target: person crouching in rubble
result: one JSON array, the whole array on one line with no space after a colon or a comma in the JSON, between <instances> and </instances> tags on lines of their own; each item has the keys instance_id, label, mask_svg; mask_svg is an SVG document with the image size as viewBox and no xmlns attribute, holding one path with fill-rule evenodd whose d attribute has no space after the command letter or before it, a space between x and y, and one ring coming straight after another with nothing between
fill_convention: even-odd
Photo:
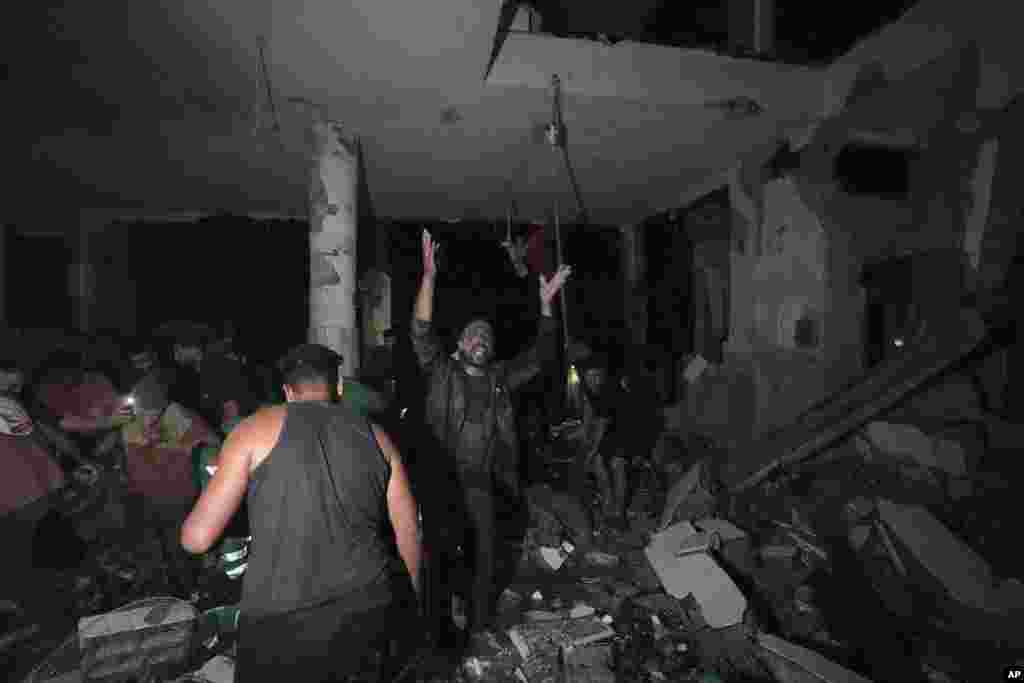
<instances>
[{"instance_id":1,"label":"person crouching in rubble","mask_svg":"<svg viewBox=\"0 0 1024 683\"><path fill-rule=\"evenodd\" d=\"M573 470L572 492L585 504L588 500L586 483L589 476L595 477L602 502L602 514L606 523L623 528L627 524L625 515L628 490L628 445L623 441L620 409L621 393L618 387L609 381L607 362L603 354L593 353L575 364L582 374L583 420L577 428L566 434L566 439L577 447L577 457Z\"/></svg>"},{"instance_id":2,"label":"person crouching in rubble","mask_svg":"<svg viewBox=\"0 0 1024 683\"><path fill-rule=\"evenodd\" d=\"M454 355L446 355L432 325L435 278L437 270L436 247L430 233L424 230L421 239L423 271L411 325L412 343L417 359L427 378L426 421L450 460L434 470L455 469L455 482L436 482L439 488L453 483L457 488L445 502L449 514L456 510L452 526L460 525L466 536L439 541L438 573L446 572L457 560L457 546L461 543L471 547L472 581L468 622L470 632L486 629L492 613L496 556L495 482L502 484L513 499L519 500L519 445L510 393L539 373L545 361L557 354L557 327L552 315L552 301L572 272L566 265L548 280L541 274L539 290L541 315L536 343L507 363L494 363L495 334L490 323L474 319L463 328ZM448 610L451 593L440 586L437 608L443 614ZM449 630L443 636L456 636L447 620L441 626ZM444 522L435 520L427 522L432 528Z\"/></svg>"},{"instance_id":3,"label":"person crouching in rubble","mask_svg":"<svg viewBox=\"0 0 1024 683\"><path fill-rule=\"evenodd\" d=\"M247 501L253 546L243 581L235 680L239 683L290 678L302 682L345 680L346 676L371 673L377 653L413 621L412 590L419 590L420 551L416 505L401 456L386 432L335 401L341 357L323 346L308 343L291 350L279 363L286 403L263 408L237 425L230 433L218 457L216 472L182 528L181 545L195 555L209 551L243 502Z\"/></svg>"},{"instance_id":4,"label":"person crouching in rubble","mask_svg":"<svg viewBox=\"0 0 1024 683\"><path fill-rule=\"evenodd\" d=\"M172 564L171 568L186 595L192 591L192 569L177 543L178 531L198 494L192 471L192 450L202 444L218 445L221 440L201 416L169 400L166 380L160 370L153 370L136 382L125 401L132 409L131 419L119 429L123 447L127 488L132 500L141 505L141 510L157 527Z\"/></svg>"}]
</instances>

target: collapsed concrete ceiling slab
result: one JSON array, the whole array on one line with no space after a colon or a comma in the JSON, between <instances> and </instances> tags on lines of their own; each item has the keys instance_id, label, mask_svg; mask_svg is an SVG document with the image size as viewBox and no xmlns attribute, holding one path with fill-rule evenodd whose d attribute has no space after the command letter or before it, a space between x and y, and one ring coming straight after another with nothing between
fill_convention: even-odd
<instances>
[{"instance_id":1,"label":"collapsed concrete ceiling slab","mask_svg":"<svg viewBox=\"0 0 1024 683\"><path fill-rule=\"evenodd\" d=\"M164 210L304 213L309 159L304 137L312 114L332 118L363 141L368 189L376 214L388 217L502 217L514 202L525 219L544 215L555 205L570 216L575 202L558 155L537 134L551 119L550 92L540 85L546 74L571 71L564 100L570 155L593 222L625 224L679 205L697 187L720 175L744 155L819 114L828 73L689 50L542 37L532 63L511 47L497 79L483 79L499 17L501 1L447 0L427 4L382 0L337 3L324 0L208 1L134 3L109 14L69 3L64 7L19 7L6 27L5 48L12 53L4 90L11 114L3 133L7 178L15 178L8 215L32 216L58 196L63 206ZM744 117L716 104L739 97L760 98L763 114ZM857 59L880 59L877 49Z\"/></svg>"}]
</instances>

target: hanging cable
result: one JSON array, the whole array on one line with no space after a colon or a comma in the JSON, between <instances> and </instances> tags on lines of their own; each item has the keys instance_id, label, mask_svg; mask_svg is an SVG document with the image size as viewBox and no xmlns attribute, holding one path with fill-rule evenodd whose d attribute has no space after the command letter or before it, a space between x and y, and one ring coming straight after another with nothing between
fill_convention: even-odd
<instances>
[{"instance_id":1,"label":"hanging cable","mask_svg":"<svg viewBox=\"0 0 1024 683\"><path fill-rule=\"evenodd\" d=\"M585 224L589 222L588 214L577 179L576 173L567 148L567 130L564 122L562 102L562 94L560 77L556 73L552 77L552 122L546 130L548 143L560 151L565 170L575 199L580 220Z\"/></svg>"}]
</instances>

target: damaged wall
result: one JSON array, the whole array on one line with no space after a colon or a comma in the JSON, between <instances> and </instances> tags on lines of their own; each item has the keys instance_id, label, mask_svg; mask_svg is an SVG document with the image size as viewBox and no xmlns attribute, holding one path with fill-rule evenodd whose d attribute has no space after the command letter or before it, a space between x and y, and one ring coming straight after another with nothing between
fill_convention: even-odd
<instances>
[{"instance_id":1,"label":"damaged wall","mask_svg":"<svg viewBox=\"0 0 1024 683\"><path fill-rule=\"evenodd\" d=\"M802 197L798 182L790 176L771 179L755 173L746 205L751 208L728 211L732 234L729 242L709 241L694 246L695 289L700 293L703 280L713 281L705 271L726 278L725 301L711 310L726 318L718 357L714 346L695 336L695 351L712 364L687 388L688 413L696 428L730 445L785 423L822 398L833 385L829 365L846 345L833 337L827 325L834 317L837 331L846 335L856 331L856 326L840 323L838 317L857 319L857 305L862 302L848 288L845 263L831 264L834 257L824 226ZM832 269L843 273L837 297L832 297ZM719 251L727 263L717 268ZM702 330L698 309L696 334ZM734 210L739 203L733 192Z\"/></svg>"},{"instance_id":2,"label":"damaged wall","mask_svg":"<svg viewBox=\"0 0 1024 683\"><path fill-rule=\"evenodd\" d=\"M744 216L734 213L734 230L746 233L747 239L733 241L732 260L730 333L727 345L726 362L742 369L751 379L755 416L752 431L756 433L784 424L822 397L827 389L828 348L833 336L824 323L832 305L829 288L829 241L824 227L802 198L796 180L781 176L762 185L760 226L755 231Z\"/></svg>"}]
</instances>

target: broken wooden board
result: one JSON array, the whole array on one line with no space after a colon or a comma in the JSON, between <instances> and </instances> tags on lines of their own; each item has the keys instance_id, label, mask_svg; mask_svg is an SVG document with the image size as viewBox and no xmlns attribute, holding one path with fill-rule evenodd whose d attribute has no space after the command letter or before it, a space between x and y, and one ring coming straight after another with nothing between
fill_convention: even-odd
<instances>
[{"instance_id":1,"label":"broken wooden board","mask_svg":"<svg viewBox=\"0 0 1024 683\"><path fill-rule=\"evenodd\" d=\"M699 605L705 622L713 628L724 628L741 622L746 608L746 598L725 571L706 553L679 555L680 550L685 547L686 541L697 533L693 525L683 521L653 536L645 552L647 558L667 593L680 600L691 594Z\"/></svg>"}]
</instances>

